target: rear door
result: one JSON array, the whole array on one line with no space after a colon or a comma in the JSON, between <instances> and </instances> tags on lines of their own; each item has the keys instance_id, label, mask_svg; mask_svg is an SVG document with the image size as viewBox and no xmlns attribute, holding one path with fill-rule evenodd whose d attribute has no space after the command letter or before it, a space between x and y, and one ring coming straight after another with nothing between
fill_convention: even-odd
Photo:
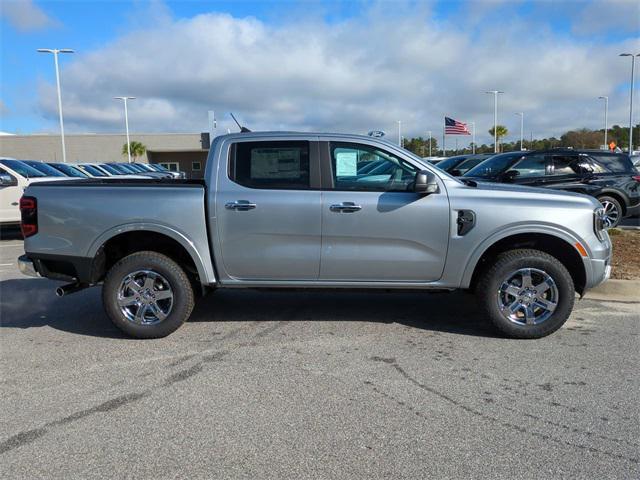
<instances>
[{"instance_id":1,"label":"rear door","mask_svg":"<svg viewBox=\"0 0 640 480\"><path fill-rule=\"evenodd\" d=\"M423 167L373 144L337 141L320 143L323 185L322 214L322 245L320 279L324 281L381 282L427 282L439 280L444 269L449 237L449 202L443 184L439 193L425 196L413 192L414 175Z\"/></svg>"},{"instance_id":2,"label":"rear door","mask_svg":"<svg viewBox=\"0 0 640 480\"><path fill-rule=\"evenodd\" d=\"M221 159L217 184L215 209L223 272L229 280L279 281L316 280L319 274L321 233L321 199L317 142L309 140L238 141L228 147L228 159Z\"/></svg>"},{"instance_id":3,"label":"rear door","mask_svg":"<svg viewBox=\"0 0 640 480\"><path fill-rule=\"evenodd\" d=\"M17 183L14 185L0 185L0 223L19 222L20 220L19 201L22 195L24 186L19 186L19 181L16 176L1 167L0 168L0 173L10 176Z\"/></svg>"}]
</instances>

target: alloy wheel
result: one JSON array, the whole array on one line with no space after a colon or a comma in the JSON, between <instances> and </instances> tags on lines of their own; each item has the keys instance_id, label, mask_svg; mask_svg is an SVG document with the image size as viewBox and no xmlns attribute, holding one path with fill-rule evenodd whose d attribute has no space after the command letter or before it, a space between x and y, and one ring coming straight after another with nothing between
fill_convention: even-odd
<instances>
[{"instance_id":1,"label":"alloy wheel","mask_svg":"<svg viewBox=\"0 0 640 480\"><path fill-rule=\"evenodd\" d=\"M117 296L117 301L121 312L126 319L132 323L139 325L152 325L157 324L165 320L172 310L174 298L173 292L170 284L160 273L150 270L139 270L125 276L120 285Z\"/></svg>"},{"instance_id":2,"label":"alloy wheel","mask_svg":"<svg viewBox=\"0 0 640 480\"><path fill-rule=\"evenodd\" d=\"M559 298L559 291L552 277L543 270L532 268L523 268L508 274L501 284L497 296L498 307L504 317L515 324L528 326L541 324L552 316L558 304Z\"/></svg>"}]
</instances>

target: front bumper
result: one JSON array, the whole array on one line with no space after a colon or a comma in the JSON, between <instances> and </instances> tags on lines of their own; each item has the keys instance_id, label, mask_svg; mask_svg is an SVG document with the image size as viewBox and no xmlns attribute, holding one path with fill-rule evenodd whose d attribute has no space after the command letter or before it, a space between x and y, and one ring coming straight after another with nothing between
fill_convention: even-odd
<instances>
[{"instance_id":1,"label":"front bumper","mask_svg":"<svg viewBox=\"0 0 640 480\"><path fill-rule=\"evenodd\" d=\"M612 244L607 234L606 241L598 243L597 247L591 246L591 256L583 259L585 265L586 281L585 290L586 290L596 287L610 278L611 272Z\"/></svg>"},{"instance_id":2,"label":"front bumper","mask_svg":"<svg viewBox=\"0 0 640 480\"><path fill-rule=\"evenodd\" d=\"M40 276L36 269L34 264L32 260L25 255L18 257L18 266L21 273L28 276L38 277Z\"/></svg>"}]
</instances>

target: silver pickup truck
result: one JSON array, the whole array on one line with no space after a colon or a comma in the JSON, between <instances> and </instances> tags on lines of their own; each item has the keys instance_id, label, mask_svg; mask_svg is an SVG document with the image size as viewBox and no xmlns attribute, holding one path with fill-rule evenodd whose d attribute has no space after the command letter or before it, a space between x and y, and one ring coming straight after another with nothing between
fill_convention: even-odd
<instances>
[{"instance_id":1,"label":"silver pickup truck","mask_svg":"<svg viewBox=\"0 0 640 480\"><path fill-rule=\"evenodd\" d=\"M190 317L196 297L214 288L346 288L446 290L465 289L476 292L480 309L504 335L517 338L539 338L560 329L572 311L575 296L609 278L611 244L603 223L603 212L597 200L581 195L549 190L461 181L437 169L407 151L381 139L357 135L261 132L225 135L215 139L209 153L204 181L91 179L30 185L20 203L26 254L18 260L23 273L72 282L57 289L59 296L101 283L104 308L114 323L127 334L141 339L170 335Z\"/></svg>"}]
</instances>

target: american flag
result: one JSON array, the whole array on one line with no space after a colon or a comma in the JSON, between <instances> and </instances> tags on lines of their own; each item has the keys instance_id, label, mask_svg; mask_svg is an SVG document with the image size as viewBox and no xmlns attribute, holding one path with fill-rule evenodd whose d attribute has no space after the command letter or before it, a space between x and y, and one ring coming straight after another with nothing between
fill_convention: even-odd
<instances>
[{"instance_id":1,"label":"american flag","mask_svg":"<svg viewBox=\"0 0 640 480\"><path fill-rule=\"evenodd\" d=\"M465 123L460 122L448 117L445 117L445 134L452 135L471 135Z\"/></svg>"}]
</instances>

